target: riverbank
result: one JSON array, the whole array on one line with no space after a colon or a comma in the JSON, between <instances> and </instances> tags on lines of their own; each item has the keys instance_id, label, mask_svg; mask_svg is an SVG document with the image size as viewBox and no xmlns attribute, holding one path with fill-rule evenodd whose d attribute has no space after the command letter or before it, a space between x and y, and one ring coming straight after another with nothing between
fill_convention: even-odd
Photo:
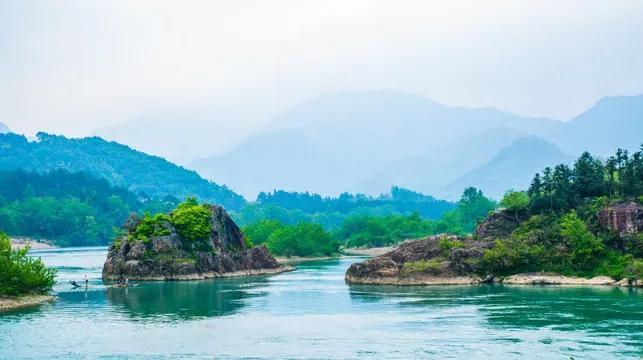
<instances>
[{"instance_id":1,"label":"riverbank","mask_svg":"<svg viewBox=\"0 0 643 360\"><path fill-rule=\"evenodd\" d=\"M526 273L513 275L503 278L490 278L484 279L474 276L443 276L415 275L406 277L402 276L354 276L347 272L345 279L348 283L362 285L390 285L411 286L434 285L471 285L491 283L512 286L531 286L538 285L561 286L602 286L625 287L643 287L643 282L639 280L624 279L619 281L607 276L598 276L591 278L573 277L556 274Z\"/></svg>"},{"instance_id":2,"label":"riverbank","mask_svg":"<svg viewBox=\"0 0 643 360\"><path fill-rule=\"evenodd\" d=\"M374 257L382 255L391 251L396 248L393 246L389 246L385 247L361 248L346 248L342 250L342 254L350 256L365 256Z\"/></svg>"},{"instance_id":3,"label":"riverbank","mask_svg":"<svg viewBox=\"0 0 643 360\"><path fill-rule=\"evenodd\" d=\"M24 295L16 297L6 297L0 296L0 312L2 312L26 308L35 307L55 300L55 297L51 295Z\"/></svg>"},{"instance_id":4,"label":"riverbank","mask_svg":"<svg viewBox=\"0 0 643 360\"><path fill-rule=\"evenodd\" d=\"M360 248L345 248L341 250L339 254L332 256L310 257L293 256L291 257L274 257L280 264L285 264L302 262L315 261L338 259L346 257L360 256L371 257L376 257L391 251L396 248L391 246L390 246L388 247Z\"/></svg>"},{"instance_id":5,"label":"riverbank","mask_svg":"<svg viewBox=\"0 0 643 360\"><path fill-rule=\"evenodd\" d=\"M50 241L38 239L28 238L18 238L12 237L14 238L10 238L11 244L11 248L14 250L21 249L28 246L33 250L43 250L56 248Z\"/></svg>"}]
</instances>

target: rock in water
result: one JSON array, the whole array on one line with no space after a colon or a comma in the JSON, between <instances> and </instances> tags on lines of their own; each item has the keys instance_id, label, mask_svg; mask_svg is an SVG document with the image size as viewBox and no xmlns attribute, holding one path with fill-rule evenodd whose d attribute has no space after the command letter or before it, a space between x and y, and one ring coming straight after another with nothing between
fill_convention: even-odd
<instances>
[{"instance_id":1,"label":"rock in water","mask_svg":"<svg viewBox=\"0 0 643 360\"><path fill-rule=\"evenodd\" d=\"M493 242L480 241L472 238L442 235L437 235L417 240L407 241L399 245L399 247L387 253L359 263L352 264L346 272L346 281L355 284L419 285L466 284L479 283L485 281L476 275L477 260L483 255L484 250L493 246Z\"/></svg>"},{"instance_id":2,"label":"rock in water","mask_svg":"<svg viewBox=\"0 0 643 360\"><path fill-rule=\"evenodd\" d=\"M279 264L265 246L247 247L240 229L221 206L208 206L211 214L211 229L209 237L196 244L180 236L179 231L168 221L159 221L153 229L154 235L142 240L133 236L143 220L133 214L125 223L122 234L109 249L103 271L103 280L118 280L126 277L135 280L188 280L227 276L268 274L282 272L290 269Z\"/></svg>"}]
</instances>

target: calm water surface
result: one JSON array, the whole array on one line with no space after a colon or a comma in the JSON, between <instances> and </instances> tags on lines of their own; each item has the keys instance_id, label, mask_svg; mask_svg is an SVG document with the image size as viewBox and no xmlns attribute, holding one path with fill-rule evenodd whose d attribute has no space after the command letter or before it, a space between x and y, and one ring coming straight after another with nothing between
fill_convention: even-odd
<instances>
[{"instance_id":1,"label":"calm water surface","mask_svg":"<svg viewBox=\"0 0 643 360\"><path fill-rule=\"evenodd\" d=\"M182 282L155 282L125 289L105 287L99 277L106 254L104 247L33 252L49 265L58 269L57 302L36 309L0 315L0 359L145 359L188 358L202 359L255 358L312 358L319 359L376 358L559 359L588 359L641 358L643 354L643 291L617 288L506 287L496 286L422 287L391 287L347 286L343 278L346 268L357 259L330 260L300 264L296 271L275 276ZM71 290L67 280L81 280L86 273L90 279L89 290Z\"/></svg>"}]
</instances>

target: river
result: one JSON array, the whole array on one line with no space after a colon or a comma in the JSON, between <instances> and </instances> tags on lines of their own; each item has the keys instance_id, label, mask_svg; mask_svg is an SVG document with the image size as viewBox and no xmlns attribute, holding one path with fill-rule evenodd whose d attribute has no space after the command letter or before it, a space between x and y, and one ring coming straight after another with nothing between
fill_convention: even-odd
<instances>
[{"instance_id":1,"label":"river","mask_svg":"<svg viewBox=\"0 0 643 360\"><path fill-rule=\"evenodd\" d=\"M642 289L562 287L445 286L423 287L400 287L348 286L343 279L346 268L359 258L349 258L302 263L292 272L272 276L181 282L152 282L129 288L110 288L103 285L100 276L106 248L66 248L32 252L58 271L57 284L54 289L59 301L33 309L0 315L0 359L220 359L256 358L331 359L374 358L410 359L420 358L509 359L591 359L640 358L643 354L643 293ZM90 278L89 289L72 290L68 280L81 280L85 274Z\"/></svg>"}]
</instances>

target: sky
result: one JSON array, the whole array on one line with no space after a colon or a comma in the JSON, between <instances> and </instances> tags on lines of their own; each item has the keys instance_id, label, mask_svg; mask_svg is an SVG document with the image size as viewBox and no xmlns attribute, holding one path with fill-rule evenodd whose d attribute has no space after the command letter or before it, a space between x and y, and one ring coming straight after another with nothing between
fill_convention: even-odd
<instances>
[{"instance_id":1,"label":"sky","mask_svg":"<svg viewBox=\"0 0 643 360\"><path fill-rule=\"evenodd\" d=\"M633 95L643 93L643 1L476 1L278 0L194 1L130 0L92 1L4 0L0 2L0 120L17 132L31 134L41 130L75 137L93 134L97 129L161 115L189 113L218 130L214 148L221 150L265 125L272 116L296 104L327 92L392 89L419 94L448 105L489 106L520 114L566 120L584 111L605 95Z\"/></svg>"}]
</instances>

